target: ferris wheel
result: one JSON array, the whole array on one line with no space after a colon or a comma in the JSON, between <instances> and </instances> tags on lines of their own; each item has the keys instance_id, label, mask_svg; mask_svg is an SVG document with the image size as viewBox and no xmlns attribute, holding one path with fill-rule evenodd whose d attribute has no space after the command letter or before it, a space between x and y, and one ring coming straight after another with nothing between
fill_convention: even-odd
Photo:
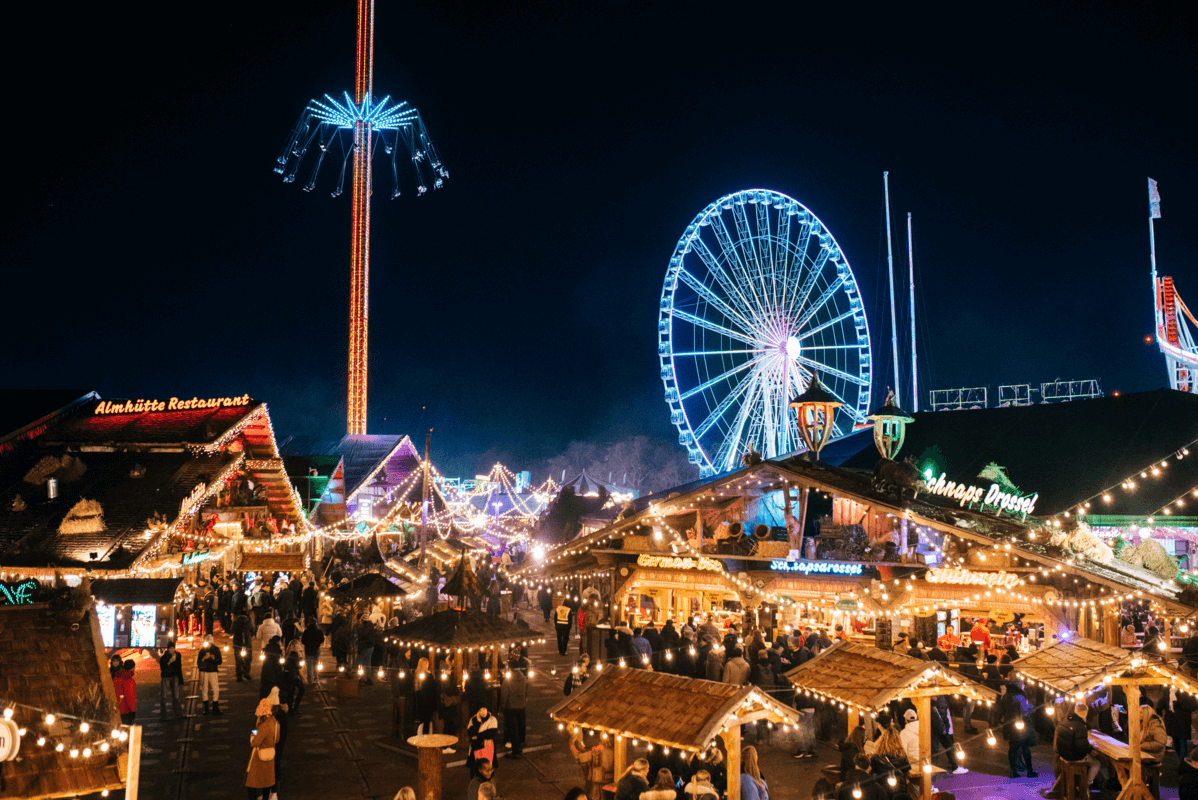
<instances>
[{"instance_id":1,"label":"ferris wheel","mask_svg":"<svg viewBox=\"0 0 1198 800\"><path fill-rule=\"evenodd\" d=\"M750 189L720 198L698 214L684 232L671 257L660 302L658 350L667 405L689 459L706 476L737 468L749 449L770 459L803 449L791 399L803 392L816 372L824 388L844 404L835 414L834 437L844 436L866 420L871 388L871 350L866 316L853 272L833 236L811 211L787 195L768 190Z\"/></svg>"}]
</instances>

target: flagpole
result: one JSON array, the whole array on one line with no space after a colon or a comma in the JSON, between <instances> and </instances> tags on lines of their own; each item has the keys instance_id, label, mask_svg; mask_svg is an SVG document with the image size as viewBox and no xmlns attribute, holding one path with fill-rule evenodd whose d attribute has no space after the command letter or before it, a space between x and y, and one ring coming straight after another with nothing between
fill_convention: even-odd
<instances>
[{"instance_id":1,"label":"flagpole","mask_svg":"<svg viewBox=\"0 0 1198 800\"><path fill-rule=\"evenodd\" d=\"M1158 335L1163 327L1162 310L1160 306L1160 301L1157 274L1155 250L1154 219L1159 216L1159 192L1153 180L1149 178L1149 187L1150 209L1149 219L1150 239L1150 254L1152 293L1154 308L1154 335Z\"/></svg>"},{"instance_id":2,"label":"flagpole","mask_svg":"<svg viewBox=\"0 0 1198 800\"><path fill-rule=\"evenodd\" d=\"M888 171L884 171L885 210L886 214L886 224L888 251L889 285L891 319L892 325L892 345L894 369L894 380L895 396L899 397L899 359L897 326L895 304L894 269L889 197L888 184Z\"/></svg>"},{"instance_id":3,"label":"flagpole","mask_svg":"<svg viewBox=\"0 0 1198 800\"><path fill-rule=\"evenodd\" d=\"M911 325L911 355L913 404L912 411L916 413L919 409L917 381L916 327L915 318L915 295L913 265L912 214L908 211L907 220L907 236L908 240L910 299Z\"/></svg>"}]
</instances>

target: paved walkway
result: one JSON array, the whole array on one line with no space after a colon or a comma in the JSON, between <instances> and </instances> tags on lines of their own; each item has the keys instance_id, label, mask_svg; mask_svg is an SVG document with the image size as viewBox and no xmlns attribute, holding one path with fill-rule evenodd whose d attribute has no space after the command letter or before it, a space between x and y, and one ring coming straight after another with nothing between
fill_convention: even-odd
<instances>
[{"instance_id":1,"label":"paved walkway","mask_svg":"<svg viewBox=\"0 0 1198 800\"><path fill-rule=\"evenodd\" d=\"M362 688L358 699L338 701L331 690L309 689L298 716L292 718L288 742L280 757L281 773L280 800L325 800L345 798L392 799L400 787L415 784L416 760L390 736L390 688L378 682ZM187 701L195 715L185 720L161 721L157 664L146 660L137 671L139 698L138 722L144 726L141 798L152 800L226 800L245 797L244 777L250 749L248 743L257 697L257 658L251 683L236 683L231 653L226 653L220 676L222 717L203 716L198 698ZM555 800L581 781L581 773L568 752L567 741L548 718L547 709L562 698L562 684L573 658L558 656L552 634L545 645L533 647L529 658L535 675L530 686L526 755L518 759L500 759L495 779L506 800ZM968 775L939 777L935 785L963 800L1039 800L1038 790L1049 784L1051 745L1033 747L1033 760L1042 778L1008 780L1005 742L989 748L980 737L966 747ZM759 748L763 773L769 783L771 800L809 800L821 766L839 761L838 752L823 744L816 759L794 760L790 750L765 745ZM448 800L464 799L469 777L463 765L447 769L444 796ZM1166 756L1163 800L1178 800L1175 757ZM181 642L186 676L194 679L194 651L189 640ZM1091 800L1114 800L1117 791L1091 795ZM194 695L195 682L186 684L184 695ZM446 757L450 763L464 760L464 753ZM333 662L325 655L324 670L328 675ZM229 640L218 635L222 648Z\"/></svg>"}]
</instances>

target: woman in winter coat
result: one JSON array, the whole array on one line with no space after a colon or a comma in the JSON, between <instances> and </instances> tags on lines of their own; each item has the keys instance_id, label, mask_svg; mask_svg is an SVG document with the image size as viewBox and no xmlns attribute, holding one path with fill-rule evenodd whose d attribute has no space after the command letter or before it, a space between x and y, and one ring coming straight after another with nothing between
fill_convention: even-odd
<instances>
[{"instance_id":1,"label":"woman in winter coat","mask_svg":"<svg viewBox=\"0 0 1198 800\"><path fill-rule=\"evenodd\" d=\"M676 800L678 795L673 776L670 769L658 769L655 782L648 791L641 791L640 800Z\"/></svg>"},{"instance_id":2,"label":"woman in winter coat","mask_svg":"<svg viewBox=\"0 0 1198 800\"><path fill-rule=\"evenodd\" d=\"M137 705L137 696L134 670L136 665L133 660L126 660L119 671L115 675L113 679L114 686L119 702L119 711L122 724L128 725L133 723L136 715Z\"/></svg>"},{"instance_id":3,"label":"woman in winter coat","mask_svg":"<svg viewBox=\"0 0 1198 800\"><path fill-rule=\"evenodd\" d=\"M891 800L906 796L906 776L910 768L910 762L900 736L898 729L890 724L873 744L873 753L871 759L871 772L878 777L879 784ZM892 773L895 779L893 785L889 782Z\"/></svg>"},{"instance_id":4,"label":"woman in winter coat","mask_svg":"<svg viewBox=\"0 0 1198 800\"><path fill-rule=\"evenodd\" d=\"M1166 734L1164 723L1145 698L1142 702L1140 710L1140 749L1143 757L1150 758L1161 761L1166 748Z\"/></svg>"},{"instance_id":5,"label":"woman in winter coat","mask_svg":"<svg viewBox=\"0 0 1198 800\"><path fill-rule=\"evenodd\" d=\"M489 713L486 707L480 709L470 720L467 729L469 744L467 759L467 766L472 776L477 776L476 763L479 759L488 759L493 765L495 761L496 740L498 735L498 725L494 716Z\"/></svg>"},{"instance_id":6,"label":"woman in winter coat","mask_svg":"<svg viewBox=\"0 0 1198 800\"><path fill-rule=\"evenodd\" d=\"M256 726L250 742L253 749L250 756L245 784L249 790L249 800L268 800L275 786L275 759L264 760L259 756L262 749L276 747L280 739L280 727L273 714L273 706L269 698L264 698L259 703L255 713L257 718Z\"/></svg>"}]
</instances>

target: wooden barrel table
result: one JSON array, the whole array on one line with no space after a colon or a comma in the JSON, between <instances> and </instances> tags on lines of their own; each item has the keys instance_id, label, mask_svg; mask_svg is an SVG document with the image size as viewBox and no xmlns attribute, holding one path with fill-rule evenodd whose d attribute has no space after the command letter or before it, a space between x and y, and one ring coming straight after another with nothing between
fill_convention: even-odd
<instances>
[{"instance_id":1,"label":"wooden barrel table","mask_svg":"<svg viewBox=\"0 0 1198 800\"><path fill-rule=\"evenodd\" d=\"M458 743L458 737L444 734L428 734L410 737L406 742L418 749L418 767L416 792L417 800L442 800L442 788L444 769L443 748L452 747Z\"/></svg>"}]
</instances>

